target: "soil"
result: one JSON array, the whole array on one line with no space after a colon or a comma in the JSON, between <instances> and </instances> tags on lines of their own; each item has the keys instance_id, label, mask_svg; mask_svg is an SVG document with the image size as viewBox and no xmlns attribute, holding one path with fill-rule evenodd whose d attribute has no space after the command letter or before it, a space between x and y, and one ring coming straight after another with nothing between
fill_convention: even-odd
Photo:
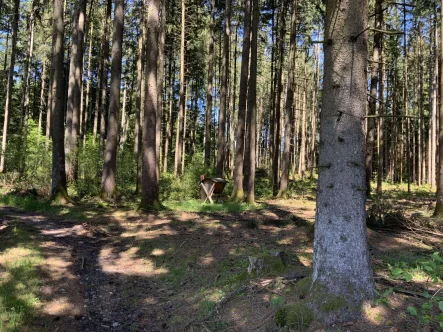
<instances>
[{"instance_id":1,"label":"soil","mask_svg":"<svg viewBox=\"0 0 443 332\"><path fill-rule=\"evenodd\" d=\"M13 222L19 223L35 234L35 241L40 245L45 262L41 269L43 283L40 296L40 305L31 324L24 330L35 331L279 331L274 322L274 314L279 305L297 300L293 284L300 278L309 275L312 263L312 226L315 202L307 200L293 200L280 202L270 201L264 210L233 213L184 213L170 212L147 215L116 209L96 210L85 223L60 217L0 206L0 233ZM407 305L421 302L421 298L395 292L389 299L389 305L366 306L364 316L361 320L331 327L313 326L312 331L416 331L416 321L406 313ZM407 237L406 233L392 233L369 231L369 241L378 289L386 289L389 285L386 266L381 265L381 257L400 254L409 251L428 253L431 249L419 241ZM274 251L284 253L288 270L282 273L253 276L247 276L248 256ZM421 291L423 286L419 283L401 283L402 290Z\"/></svg>"}]
</instances>

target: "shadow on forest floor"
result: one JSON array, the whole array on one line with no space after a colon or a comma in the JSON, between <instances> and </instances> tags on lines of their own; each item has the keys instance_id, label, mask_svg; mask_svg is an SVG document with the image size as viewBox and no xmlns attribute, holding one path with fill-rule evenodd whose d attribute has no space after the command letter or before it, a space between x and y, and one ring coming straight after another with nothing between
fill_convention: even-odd
<instances>
[{"instance_id":1,"label":"shadow on forest floor","mask_svg":"<svg viewBox=\"0 0 443 332\"><path fill-rule=\"evenodd\" d=\"M315 202L307 200L266 201L257 209L247 209L235 211L181 212L170 210L154 214L140 214L132 210L82 205L71 208L53 206L47 210L27 205L13 208L3 198L0 202L0 237L7 240L0 243L0 276L0 297L8 315L1 328L7 332L16 329L38 331L191 331L275 331L274 314L283 304L299 301L296 282L300 277L309 275L312 264L313 223ZM411 267L414 258L428 255L434 248L400 234L369 231L371 253L379 290L390 287L387 283L389 271L386 264L399 264L409 256ZM420 299L399 293L391 296L388 304L368 309L362 321L349 323L345 329L352 331L390 331L394 327L399 331L415 330L414 320L406 314L406 307L412 303L419 303ZM412 282L400 284L402 288L418 291L424 287L418 271ZM264 261L263 267L248 273L251 257ZM24 256L24 264L10 265L9 259ZM11 308L22 313L22 318L14 320ZM16 275L25 276L26 280L19 279Z\"/></svg>"}]
</instances>

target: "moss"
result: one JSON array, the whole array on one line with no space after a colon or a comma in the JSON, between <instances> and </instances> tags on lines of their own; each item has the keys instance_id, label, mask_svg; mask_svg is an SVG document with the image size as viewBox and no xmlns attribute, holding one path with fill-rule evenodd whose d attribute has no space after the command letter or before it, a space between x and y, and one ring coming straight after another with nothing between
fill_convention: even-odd
<instances>
[{"instance_id":1,"label":"moss","mask_svg":"<svg viewBox=\"0 0 443 332\"><path fill-rule=\"evenodd\" d=\"M278 310L275 315L275 323L280 327L287 327L296 329L298 331L303 331L308 329L312 322L314 318L312 311L305 302L301 302L290 304Z\"/></svg>"},{"instance_id":2,"label":"moss","mask_svg":"<svg viewBox=\"0 0 443 332\"><path fill-rule=\"evenodd\" d=\"M329 295L325 296L320 306L320 309L325 312L329 312L339 310L345 307L346 305L346 301L343 297L332 295Z\"/></svg>"},{"instance_id":3,"label":"moss","mask_svg":"<svg viewBox=\"0 0 443 332\"><path fill-rule=\"evenodd\" d=\"M269 275L279 275L287 271L287 269L283 262L281 257L279 256L264 256L263 258L264 268L264 272Z\"/></svg>"},{"instance_id":4,"label":"moss","mask_svg":"<svg viewBox=\"0 0 443 332\"><path fill-rule=\"evenodd\" d=\"M297 293L300 298L305 298L309 293L311 288L312 280L312 276L311 276L304 278L299 281L295 284L295 288Z\"/></svg>"}]
</instances>

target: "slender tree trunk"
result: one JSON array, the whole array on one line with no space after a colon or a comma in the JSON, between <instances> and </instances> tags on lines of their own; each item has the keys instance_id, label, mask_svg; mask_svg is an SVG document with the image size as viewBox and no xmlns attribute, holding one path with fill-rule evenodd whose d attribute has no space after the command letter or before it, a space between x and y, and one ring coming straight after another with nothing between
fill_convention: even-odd
<instances>
[{"instance_id":1,"label":"slender tree trunk","mask_svg":"<svg viewBox=\"0 0 443 332\"><path fill-rule=\"evenodd\" d=\"M13 19L12 28L11 55L10 65L9 67L7 84L4 113L4 123L3 127L2 140L0 152L0 173L3 173L5 170L5 163L7 143L7 137L11 115L12 109L12 98L14 83L14 70L16 54L17 44L18 30L19 10L20 0L15 0L14 3Z\"/></svg>"},{"instance_id":2,"label":"slender tree trunk","mask_svg":"<svg viewBox=\"0 0 443 332\"><path fill-rule=\"evenodd\" d=\"M226 119L228 100L228 81L230 70L230 37L231 15L231 0L226 0L225 13L224 33L223 40L222 70L220 93L220 100L219 121L218 136L217 159L216 176L222 178L224 174L224 168L226 156Z\"/></svg>"},{"instance_id":3,"label":"slender tree trunk","mask_svg":"<svg viewBox=\"0 0 443 332\"><path fill-rule=\"evenodd\" d=\"M285 15L287 4L287 0L282 0L280 7L279 27L278 48L278 64L277 83L277 87L275 107L275 116L273 122L275 126L272 162L273 195L278 195L279 183L279 173L281 142L281 138L280 134L281 128L281 99L283 88L282 79L284 60L284 51L285 29Z\"/></svg>"},{"instance_id":4,"label":"slender tree trunk","mask_svg":"<svg viewBox=\"0 0 443 332\"><path fill-rule=\"evenodd\" d=\"M208 76L207 93L207 97L205 119L205 134L204 155L204 159L206 167L210 167L211 145L211 133L212 111L213 95L212 97L214 70L214 48L215 10L215 0L211 0L210 5L211 5L211 9L210 34L209 46L208 61Z\"/></svg>"},{"instance_id":5,"label":"slender tree trunk","mask_svg":"<svg viewBox=\"0 0 443 332\"><path fill-rule=\"evenodd\" d=\"M88 59L87 72L88 72L86 89L85 106L84 117L83 142L83 146L86 146L87 128L88 119L89 113L89 101L91 97L91 91L92 69L92 47L94 27L94 20L90 17L91 26L90 27L89 47L88 50ZM96 130L96 126L97 120L95 118L94 123L94 129ZM94 141L95 139L96 131L94 136ZM98 110L95 111L98 112Z\"/></svg>"},{"instance_id":6,"label":"slender tree trunk","mask_svg":"<svg viewBox=\"0 0 443 332\"><path fill-rule=\"evenodd\" d=\"M64 49L63 45L64 39L63 0L53 0L53 28L52 51L51 78L51 95L50 103L52 118L52 174L51 199L63 203L69 201L67 190L67 185L65 167L64 134L64 88L65 90L63 75Z\"/></svg>"},{"instance_id":7,"label":"slender tree trunk","mask_svg":"<svg viewBox=\"0 0 443 332\"><path fill-rule=\"evenodd\" d=\"M244 161L243 157L245 146L245 132L246 110L247 97L248 77L249 60L250 50L250 27L252 0L245 0L244 11L244 28L243 41L242 58L240 80L240 85L238 113L237 134L235 157L234 180L234 186L231 198L232 201L240 202L244 200L243 179L243 167Z\"/></svg>"},{"instance_id":8,"label":"slender tree trunk","mask_svg":"<svg viewBox=\"0 0 443 332\"><path fill-rule=\"evenodd\" d=\"M235 103L237 98L236 94L237 88L237 57L238 35L238 26L236 26L235 38L234 49L234 73L233 77L232 98L232 109L231 113L230 136L230 175L232 179L234 173L235 151L235 127L236 107Z\"/></svg>"},{"instance_id":9,"label":"slender tree trunk","mask_svg":"<svg viewBox=\"0 0 443 332\"><path fill-rule=\"evenodd\" d=\"M385 74L385 67L383 63L384 60L383 51L382 49L380 60L381 58L381 64L379 76L380 77L379 92L379 97L378 95L379 103L379 123L378 121L379 129L379 138L378 136L379 144L378 162L377 181L377 194L380 195L382 194L382 184L383 178L385 141L384 138L384 109L385 105L384 90L385 80L384 82Z\"/></svg>"},{"instance_id":10,"label":"slender tree trunk","mask_svg":"<svg viewBox=\"0 0 443 332\"><path fill-rule=\"evenodd\" d=\"M317 318L329 324L340 321L346 321L358 315L361 303L373 297L375 285L372 274L367 243L365 203L365 155L363 126L366 104L367 78L366 74L368 37L365 31L368 24L368 5L366 0L345 2L338 0L328 0L327 5L325 40L330 41L325 44L323 106L321 114L319 173L314 248L313 284L311 288L313 303ZM326 303L331 300L337 303L337 299L343 304L327 312L323 311Z\"/></svg>"},{"instance_id":11,"label":"slender tree trunk","mask_svg":"<svg viewBox=\"0 0 443 332\"><path fill-rule=\"evenodd\" d=\"M258 28L260 12L259 5L259 0L252 0L252 22L251 45L250 56L251 54L250 64L249 87L247 105L248 109L247 118L248 131L246 139L246 143L248 147L245 155L245 159L248 159L248 170L245 174L246 192L246 202L251 205L255 204L255 181L256 159L256 136L257 96L257 48Z\"/></svg>"},{"instance_id":12,"label":"slender tree trunk","mask_svg":"<svg viewBox=\"0 0 443 332\"><path fill-rule=\"evenodd\" d=\"M135 192L138 193L139 189L139 174L141 165L140 164L140 153L142 142L141 118L142 106L142 88L144 68L144 40L143 36L144 16L146 15L142 15L140 20L140 24L141 28L139 32L138 41L137 66L136 103L134 137L133 156L136 162L137 171L137 175L136 188Z\"/></svg>"},{"instance_id":13,"label":"slender tree trunk","mask_svg":"<svg viewBox=\"0 0 443 332\"><path fill-rule=\"evenodd\" d=\"M290 152L292 131L294 98L295 80L295 59L297 44L297 12L298 0L293 0L291 20L290 50L289 56L288 79L286 98L285 132L284 135L284 148L282 162L282 171L278 196L280 198L286 198L289 182L290 160Z\"/></svg>"},{"instance_id":14,"label":"slender tree trunk","mask_svg":"<svg viewBox=\"0 0 443 332\"><path fill-rule=\"evenodd\" d=\"M103 195L108 198L114 196L116 187L115 181L117 154L118 125L120 102L120 91L122 67L122 54L123 32L124 6L124 0L115 0L114 19L114 30L112 50L111 73L110 101L109 110L108 129L106 143L106 150L103 169L102 184Z\"/></svg>"},{"instance_id":15,"label":"slender tree trunk","mask_svg":"<svg viewBox=\"0 0 443 332\"><path fill-rule=\"evenodd\" d=\"M172 144L172 125L174 102L174 93L175 71L175 64L174 57L173 48L171 48L171 53L169 65L169 109L168 116L166 122L166 135L164 148L163 159L163 172L167 172L168 170L169 148Z\"/></svg>"},{"instance_id":16,"label":"slender tree trunk","mask_svg":"<svg viewBox=\"0 0 443 332\"><path fill-rule=\"evenodd\" d=\"M431 155L430 172L430 177L431 188L435 188L436 184L436 167L437 145L437 119L438 97L438 75L439 71L438 46L438 39L437 16L437 9L435 9L434 26L434 36L433 49L434 65L432 79L432 104L431 119L432 123L431 128Z\"/></svg>"},{"instance_id":17,"label":"slender tree trunk","mask_svg":"<svg viewBox=\"0 0 443 332\"><path fill-rule=\"evenodd\" d=\"M182 165L182 150L183 146L184 126L184 118L186 99L185 74L185 33L186 7L185 0L181 0L182 9L181 10L182 14L181 15L181 33L180 56L180 74L179 109L177 121L177 128L176 141L175 152L174 175L176 176L181 175Z\"/></svg>"},{"instance_id":18,"label":"slender tree trunk","mask_svg":"<svg viewBox=\"0 0 443 332\"><path fill-rule=\"evenodd\" d=\"M33 56L34 42L35 13L34 4L33 2L32 6L31 11L28 22L29 31L26 58L24 67L23 92L21 108L23 117L23 127L21 147L22 151L21 160L21 167L20 171L22 175L25 171L26 163L27 139L28 129L29 105L30 81L30 72L29 67Z\"/></svg>"},{"instance_id":19,"label":"slender tree trunk","mask_svg":"<svg viewBox=\"0 0 443 332\"><path fill-rule=\"evenodd\" d=\"M38 127L38 146L40 142L42 128L43 114L44 110L46 106L45 99L46 80L47 70L46 61L44 60L43 59L42 64L41 84L40 97L39 114Z\"/></svg>"},{"instance_id":20,"label":"slender tree trunk","mask_svg":"<svg viewBox=\"0 0 443 332\"><path fill-rule=\"evenodd\" d=\"M437 193L436 206L434 216L438 218L443 218L443 93L440 93L440 102L439 115L438 146L438 170L436 182L437 184ZM441 45L443 45L443 23L441 26ZM440 54L440 63L443 63L443 51ZM440 75L440 85L443 86L443 75ZM441 18L443 18L443 0L441 6Z\"/></svg>"},{"instance_id":21,"label":"slender tree trunk","mask_svg":"<svg viewBox=\"0 0 443 332\"><path fill-rule=\"evenodd\" d=\"M119 142L120 144L120 150L124 151L123 150L126 142L126 137L127 135L126 130L127 114L126 108L127 108L126 104L127 98L127 88L128 90L127 78L125 78L125 82L123 88L122 112L120 129L121 127L121 133Z\"/></svg>"},{"instance_id":22,"label":"slender tree trunk","mask_svg":"<svg viewBox=\"0 0 443 332\"><path fill-rule=\"evenodd\" d=\"M374 39L371 80L370 89L369 110L368 115L370 116L367 121L368 129L367 127L366 150L366 193L369 197L371 193L371 181L373 166L373 160L375 137L375 122L377 94L379 68L380 52L382 45L382 33L380 32L382 28L383 16L382 0L377 0L375 7L375 28L379 30L374 32Z\"/></svg>"},{"instance_id":23,"label":"slender tree trunk","mask_svg":"<svg viewBox=\"0 0 443 332\"><path fill-rule=\"evenodd\" d=\"M160 157L162 138L161 132L162 126L163 102L163 96L164 68L165 64L164 55L165 44L166 22L166 0L161 0L161 19L159 35L158 56L158 68L157 77L158 81L157 96L158 102L156 125L156 143L157 141L156 153L157 167L156 165L157 175L158 179L160 175Z\"/></svg>"},{"instance_id":24,"label":"slender tree trunk","mask_svg":"<svg viewBox=\"0 0 443 332\"><path fill-rule=\"evenodd\" d=\"M307 99L307 88L306 67L304 71L305 78L304 79L302 103L301 110L302 114L301 125L301 138L299 158L299 163L298 174L299 178L303 178L306 168L306 163L305 165L306 157L306 127L307 109L306 105Z\"/></svg>"}]
</instances>

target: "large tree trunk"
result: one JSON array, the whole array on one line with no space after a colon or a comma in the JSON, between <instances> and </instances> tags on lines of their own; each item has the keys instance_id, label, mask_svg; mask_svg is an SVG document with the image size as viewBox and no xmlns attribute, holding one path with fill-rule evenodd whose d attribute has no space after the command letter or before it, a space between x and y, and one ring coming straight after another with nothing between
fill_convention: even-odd
<instances>
[{"instance_id":1,"label":"large tree trunk","mask_svg":"<svg viewBox=\"0 0 443 332\"><path fill-rule=\"evenodd\" d=\"M244 200L243 179L243 167L244 161L243 157L245 145L245 131L246 109L247 99L248 77L249 60L250 50L250 26L251 14L252 0L245 0L244 13L244 26L243 43L242 56L240 80L239 102L238 107L237 139L236 144L234 176L234 186L231 198L232 201L240 202Z\"/></svg>"},{"instance_id":2,"label":"large tree trunk","mask_svg":"<svg viewBox=\"0 0 443 332\"><path fill-rule=\"evenodd\" d=\"M110 100L109 110L108 129L106 143L106 149L103 169L102 186L103 195L108 198L114 195L116 187L115 181L117 154L118 125L120 102L120 91L122 67L122 54L123 32L124 6L124 0L115 0L114 19L114 30L112 50L111 73Z\"/></svg>"},{"instance_id":3,"label":"large tree trunk","mask_svg":"<svg viewBox=\"0 0 443 332\"><path fill-rule=\"evenodd\" d=\"M64 130L64 88L65 90L63 75L64 49L63 45L64 41L63 0L53 0L53 29L52 52L51 77L51 95L50 103L52 118L51 124L52 134L52 176L51 199L63 203L68 201L66 174L65 169Z\"/></svg>"},{"instance_id":4,"label":"large tree trunk","mask_svg":"<svg viewBox=\"0 0 443 332\"><path fill-rule=\"evenodd\" d=\"M12 107L12 97L14 82L14 70L16 54L17 44L18 30L19 10L20 0L15 0L14 5L12 29L11 56L10 64L8 74L4 113L4 121L2 137L2 141L0 151L0 173L3 173L5 170L5 163L7 143L7 137L11 115Z\"/></svg>"},{"instance_id":5,"label":"large tree trunk","mask_svg":"<svg viewBox=\"0 0 443 332\"><path fill-rule=\"evenodd\" d=\"M327 7L324 65L325 63L323 106L321 114L319 172L314 248L314 260L312 294L313 306L317 312L316 317L329 323L348 320L355 316L362 302L374 296L374 282L371 269L367 241L365 203L365 154L363 125L366 107L367 83L366 69L367 63L367 47L368 39L366 30L368 23L368 5L366 0L352 1L328 0ZM321 309L330 301L334 304L334 311L325 312Z\"/></svg>"},{"instance_id":6,"label":"large tree trunk","mask_svg":"<svg viewBox=\"0 0 443 332\"><path fill-rule=\"evenodd\" d=\"M224 168L226 157L226 119L228 100L228 89L230 58L230 37L231 15L231 0L226 0L225 11L225 18L224 29L223 44L222 67L222 71L220 91L220 104L219 117L218 140L217 155L216 176L222 178L224 174Z\"/></svg>"},{"instance_id":7,"label":"large tree trunk","mask_svg":"<svg viewBox=\"0 0 443 332\"><path fill-rule=\"evenodd\" d=\"M177 127L176 140L175 153L174 176L181 175L182 165L182 151L183 147L184 127L184 117L186 102L185 72L185 41L186 7L185 0L182 0L181 3L182 6L181 11L181 33L180 56L180 80L179 103L179 110L177 120Z\"/></svg>"},{"instance_id":8,"label":"large tree trunk","mask_svg":"<svg viewBox=\"0 0 443 332\"><path fill-rule=\"evenodd\" d=\"M373 160L375 137L375 118L376 113L377 91L379 76L379 63L382 44L382 32L380 32L382 28L383 16L382 0L377 0L375 7L375 28L379 30L374 32L373 56L372 61L372 68L370 90L369 108L367 126L366 149L366 193L369 197L371 193L371 181L373 166Z\"/></svg>"},{"instance_id":9,"label":"large tree trunk","mask_svg":"<svg viewBox=\"0 0 443 332\"><path fill-rule=\"evenodd\" d=\"M253 0L252 2L253 11L251 41L251 49L250 53L251 57L250 65L249 86L247 105L248 108L247 121L248 128L246 140L247 149L245 155L245 160L247 160L248 169L245 173L246 195L246 202L251 205L255 203L255 181L256 159L256 127L257 105L256 94L257 96L257 48L258 28L260 12L259 7L259 0Z\"/></svg>"},{"instance_id":10,"label":"large tree trunk","mask_svg":"<svg viewBox=\"0 0 443 332\"><path fill-rule=\"evenodd\" d=\"M147 23L148 27L147 43L146 64L145 95L143 127L143 147L142 180L142 198L140 206L143 209L158 209L160 206L158 191L157 154L156 131L151 129L156 128L157 114L159 112L157 96L158 91L157 70L157 64L159 52L158 37L159 33L158 18L159 7L158 0L151 0L148 5L148 19Z\"/></svg>"},{"instance_id":11,"label":"large tree trunk","mask_svg":"<svg viewBox=\"0 0 443 332\"><path fill-rule=\"evenodd\" d=\"M291 25L290 46L287 89L286 100L285 130L284 139L284 148L282 162L282 171L278 196L280 198L287 198L287 193L289 181L290 161L290 151L292 130L294 97L295 81L295 59L297 44L296 36L297 32L297 10L298 0L294 0L292 6Z\"/></svg>"}]
</instances>

